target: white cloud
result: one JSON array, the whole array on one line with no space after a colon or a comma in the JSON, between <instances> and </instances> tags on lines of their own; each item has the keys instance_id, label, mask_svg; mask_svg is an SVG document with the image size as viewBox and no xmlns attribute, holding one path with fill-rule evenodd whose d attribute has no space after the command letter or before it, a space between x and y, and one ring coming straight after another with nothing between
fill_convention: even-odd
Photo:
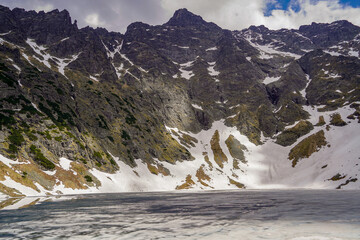
<instances>
[{"instance_id":1,"label":"white cloud","mask_svg":"<svg viewBox=\"0 0 360 240\"><path fill-rule=\"evenodd\" d=\"M39 6L35 7L35 11L39 12L40 11L48 12L54 9L55 9L53 5L51 4L47 4L43 5L37 5Z\"/></svg>"},{"instance_id":2,"label":"white cloud","mask_svg":"<svg viewBox=\"0 0 360 240\"><path fill-rule=\"evenodd\" d=\"M96 27L104 25L104 22L100 21L99 15L97 13L93 13L88 15L85 17L85 22L91 26L96 28Z\"/></svg>"},{"instance_id":3,"label":"white cloud","mask_svg":"<svg viewBox=\"0 0 360 240\"><path fill-rule=\"evenodd\" d=\"M299 0L297 3L301 11L295 12L290 9L286 10L274 10L271 16L265 18L263 24L275 29L282 28L298 28L300 25L309 24L312 22L332 22L338 20L347 20L351 22L356 25L360 25L360 8L355 8L348 6L341 5L338 0L329 0L325 1L323 0L314 2L309 0Z\"/></svg>"},{"instance_id":4,"label":"white cloud","mask_svg":"<svg viewBox=\"0 0 360 240\"><path fill-rule=\"evenodd\" d=\"M272 29L287 28L297 28L301 25L308 24L312 22L331 22L344 19L348 20L356 25L360 25L360 8L354 8L349 6L345 6L339 3L339 0L292 0L288 9L284 10L277 9L272 11L269 17L264 15L266 7L270 5L278 7L277 1L271 0L225 0L221 1L215 0L184 0L180 1L166 0L161 0L161 5L166 12L172 12L179 8L188 8L188 10L200 15L206 20L214 22L224 28L235 30L246 28L252 25L264 25ZM291 7L296 5L299 9L296 13Z\"/></svg>"}]
</instances>

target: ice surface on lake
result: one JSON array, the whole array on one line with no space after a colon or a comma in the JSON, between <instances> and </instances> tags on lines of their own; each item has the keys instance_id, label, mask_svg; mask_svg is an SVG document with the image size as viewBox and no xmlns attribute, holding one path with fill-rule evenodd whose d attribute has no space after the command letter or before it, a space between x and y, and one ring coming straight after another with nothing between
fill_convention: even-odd
<instances>
[{"instance_id":1,"label":"ice surface on lake","mask_svg":"<svg viewBox=\"0 0 360 240\"><path fill-rule=\"evenodd\" d=\"M41 198L9 199L0 204L9 210L0 211L0 238L31 239L180 239L240 239L315 240L359 239L360 233L360 204L358 200L360 196L360 191L315 190L279 191L241 190L237 191L177 192L136 193L81 195L57 198L45 197ZM13 210L26 204L31 207Z\"/></svg>"}]
</instances>

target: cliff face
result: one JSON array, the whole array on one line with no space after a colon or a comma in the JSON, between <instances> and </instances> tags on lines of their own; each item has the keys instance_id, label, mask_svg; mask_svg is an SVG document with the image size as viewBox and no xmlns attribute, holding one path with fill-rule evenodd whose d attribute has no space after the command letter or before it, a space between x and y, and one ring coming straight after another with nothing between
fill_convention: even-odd
<instances>
[{"instance_id":1,"label":"cliff face","mask_svg":"<svg viewBox=\"0 0 360 240\"><path fill-rule=\"evenodd\" d=\"M168 22L157 27L138 22L130 25L125 34L109 32L105 29L77 28L66 11L36 12L0 7L0 101L0 191L10 196L82 192L162 190L193 188L211 189L215 188L302 187L327 188L341 187L358 188L357 176L359 172L358 159L360 88L360 28L345 21L304 26L297 30L270 30L262 26L231 32L206 21L184 9L178 10Z\"/></svg>"}]
</instances>

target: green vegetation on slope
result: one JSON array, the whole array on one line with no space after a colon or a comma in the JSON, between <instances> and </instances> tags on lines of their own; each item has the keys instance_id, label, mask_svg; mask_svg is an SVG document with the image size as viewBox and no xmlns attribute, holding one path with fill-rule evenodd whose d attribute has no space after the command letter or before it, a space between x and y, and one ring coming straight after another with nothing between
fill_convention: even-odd
<instances>
[{"instance_id":1,"label":"green vegetation on slope","mask_svg":"<svg viewBox=\"0 0 360 240\"><path fill-rule=\"evenodd\" d=\"M296 142L297 139L302 136L307 134L308 133L314 128L312 124L308 121L304 121L302 120L293 127L285 130L279 135L278 135L276 139L276 143L283 146L289 146Z\"/></svg>"},{"instance_id":2,"label":"green vegetation on slope","mask_svg":"<svg viewBox=\"0 0 360 240\"><path fill-rule=\"evenodd\" d=\"M291 150L288 157L292 162L292 167L295 167L299 160L303 158L307 158L309 157L315 152L319 151L319 149L327 144L323 129L318 132L304 139L293 148Z\"/></svg>"}]
</instances>

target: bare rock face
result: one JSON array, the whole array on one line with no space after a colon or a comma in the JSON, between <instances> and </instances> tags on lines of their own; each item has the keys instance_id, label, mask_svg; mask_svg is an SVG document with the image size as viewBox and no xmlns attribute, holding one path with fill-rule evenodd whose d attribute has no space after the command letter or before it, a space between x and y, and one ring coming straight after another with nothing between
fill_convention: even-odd
<instances>
[{"instance_id":1,"label":"bare rock face","mask_svg":"<svg viewBox=\"0 0 360 240\"><path fill-rule=\"evenodd\" d=\"M329 47L335 45L341 41L348 41L354 39L355 36L360 33L360 27L356 26L349 22L345 20L340 20L342 21L337 21L330 24L318 23L313 23L310 25L301 26L298 31L310 39L313 43L319 47Z\"/></svg>"},{"instance_id":2,"label":"bare rock face","mask_svg":"<svg viewBox=\"0 0 360 240\"><path fill-rule=\"evenodd\" d=\"M209 23L203 20L201 16L196 15L188 11L188 10L184 8L176 11L173 16L165 25L172 26L182 27L201 28L206 28L209 30L222 30L217 25L213 23Z\"/></svg>"}]
</instances>

